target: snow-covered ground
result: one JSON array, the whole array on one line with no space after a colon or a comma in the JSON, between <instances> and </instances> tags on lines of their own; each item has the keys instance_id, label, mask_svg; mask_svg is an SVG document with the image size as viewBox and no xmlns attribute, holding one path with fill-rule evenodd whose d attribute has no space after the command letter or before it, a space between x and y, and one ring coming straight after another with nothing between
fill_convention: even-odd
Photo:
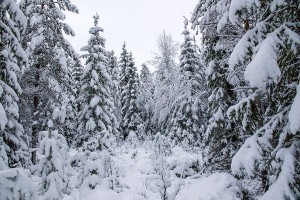
<instances>
[{"instance_id":1,"label":"snow-covered ground","mask_svg":"<svg viewBox=\"0 0 300 200\"><path fill-rule=\"evenodd\" d=\"M156 200L221 200L227 200L240 199L239 196L241 193L236 179L231 175L223 173L219 173L208 176L201 176L198 172L202 164L202 160L200 152L187 152L180 147L176 147L171 149L162 149L159 145L148 142L133 146L129 143L115 149L115 155L111 157L117 167L118 175L118 189L112 189L108 187L104 180L93 189L79 187L74 189L70 196L65 197L65 200ZM77 152L71 151L71 156L74 156ZM76 183L76 172L73 179Z\"/></svg>"}]
</instances>

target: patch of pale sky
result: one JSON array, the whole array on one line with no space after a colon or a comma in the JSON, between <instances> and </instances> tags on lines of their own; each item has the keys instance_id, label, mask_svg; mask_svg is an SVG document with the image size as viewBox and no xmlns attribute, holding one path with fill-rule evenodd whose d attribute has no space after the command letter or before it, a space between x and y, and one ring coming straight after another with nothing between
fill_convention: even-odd
<instances>
[{"instance_id":1,"label":"patch of pale sky","mask_svg":"<svg viewBox=\"0 0 300 200\"><path fill-rule=\"evenodd\" d=\"M93 20L92 16L96 13L98 13L100 17L99 25L104 29L103 35L106 40L106 50L114 50L117 57L119 57L123 43L126 41L127 49L132 52L136 64L139 69L141 64L150 60L153 58L153 54L157 49L157 38L164 30L172 35L173 39L181 43L183 39L182 35L184 16L185 16L189 19L194 8L198 2L198 0L71 0L79 9L79 14L66 13L67 17L66 22L72 27L76 34L76 37L66 37L70 42L78 53L81 54L80 49L82 46L86 45L90 36L88 32L90 27L93 26Z\"/></svg>"}]
</instances>

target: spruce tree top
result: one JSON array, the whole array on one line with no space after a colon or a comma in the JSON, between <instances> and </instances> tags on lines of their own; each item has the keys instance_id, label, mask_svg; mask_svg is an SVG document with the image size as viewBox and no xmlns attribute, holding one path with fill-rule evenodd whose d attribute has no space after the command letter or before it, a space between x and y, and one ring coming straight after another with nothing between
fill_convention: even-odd
<instances>
[{"instance_id":1,"label":"spruce tree top","mask_svg":"<svg viewBox=\"0 0 300 200\"><path fill-rule=\"evenodd\" d=\"M105 49L105 44L106 40L101 35L100 37L100 32L104 32L103 28L102 28L98 26L99 16L98 14L97 14L93 16L94 20L94 27L91 27L89 31L89 32L92 36L90 38L88 42L88 45L81 48L81 51L86 51L89 53L87 54L83 54L82 57L87 59L86 63L92 62L95 61L99 61L105 63L106 63L106 56L103 56L103 54L106 55L107 53ZM93 54L93 56L90 56L90 54ZM91 59L95 59L96 60L91 60Z\"/></svg>"}]
</instances>

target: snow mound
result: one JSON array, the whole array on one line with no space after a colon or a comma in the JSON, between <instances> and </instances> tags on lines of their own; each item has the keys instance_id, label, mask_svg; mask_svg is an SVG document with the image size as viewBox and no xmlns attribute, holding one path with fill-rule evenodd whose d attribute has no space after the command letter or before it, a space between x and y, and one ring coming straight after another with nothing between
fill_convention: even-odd
<instances>
[{"instance_id":1,"label":"snow mound","mask_svg":"<svg viewBox=\"0 0 300 200\"><path fill-rule=\"evenodd\" d=\"M224 173L217 173L201 179L192 180L189 184L188 182L183 189L179 191L178 195L176 196L175 200L221 200L219 199L226 200L230 200L241 199L242 194L237 181L234 177L228 174Z\"/></svg>"},{"instance_id":2,"label":"snow mound","mask_svg":"<svg viewBox=\"0 0 300 200\"><path fill-rule=\"evenodd\" d=\"M93 190L89 190L84 192L80 195L80 199L93 200L119 200L120 198L119 194L112 190L106 189L100 186L98 186Z\"/></svg>"}]
</instances>

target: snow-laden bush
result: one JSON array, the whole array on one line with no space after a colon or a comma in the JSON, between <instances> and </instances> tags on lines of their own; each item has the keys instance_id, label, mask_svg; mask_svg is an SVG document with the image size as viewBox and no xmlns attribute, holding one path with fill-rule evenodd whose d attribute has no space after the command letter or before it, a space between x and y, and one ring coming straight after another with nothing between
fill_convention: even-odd
<instances>
[{"instance_id":1,"label":"snow-laden bush","mask_svg":"<svg viewBox=\"0 0 300 200\"><path fill-rule=\"evenodd\" d=\"M171 151L171 142L170 138L164 136L159 133L157 133L154 138L152 145L152 149L154 153L155 156L159 155L163 155L165 156L170 155Z\"/></svg>"},{"instance_id":2,"label":"snow-laden bush","mask_svg":"<svg viewBox=\"0 0 300 200\"><path fill-rule=\"evenodd\" d=\"M86 151L82 154L81 152L77 158L81 157L80 166L78 176L78 181L77 185L80 189L80 196L83 198L89 191L93 190L98 186L102 188L113 190L118 193L121 192L123 187L120 179L120 175L119 171L118 166L113 156L106 150L99 152L94 152Z\"/></svg>"},{"instance_id":3,"label":"snow-laden bush","mask_svg":"<svg viewBox=\"0 0 300 200\"><path fill-rule=\"evenodd\" d=\"M0 199L11 200L35 200L36 198L36 192L32 186L32 180L30 179L30 175L29 171L21 168L9 168L8 165L8 157L6 153L4 143L0 137Z\"/></svg>"},{"instance_id":4,"label":"snow-laden bush","mask_svg":"<svg viewBox=\"0 0 300 200\"><path fill-rule=\"evenodd\" d=\"M138 141L138 139L136 133L134 131L130 131L127 137L127 141L131 146L135 146Z\"/></svg>"},{"instance_id":5,"label":"snow-laden bush","mask_svg":"<svg viewBox=\"0 0 300 200\"><path fill-rule=\"evenodd\" d=\"M119 192L122 190L120 185L119 176L119 172L118 167L114 158L116 145L116 141L115 138L111 137L108 131L104 130L100 134L96 134L88 140L74 157L72 164L73 166L78 168L78 180L76 185L80 190L80 194L84 196L85 193L89 191L95 189L96 185L101 185L109 189L116 190L114 191Z\"/></svg>"},{"instance_id":6,"label":"snow-laden bush","mask_svg":"<svg viewBox=\"0 0 300 200\"><path fill-rule=\"evenodd\" d=\"M169 166L167 162L167 156L169 156L171 152L169 144L170 140L166 137L162 135L159 133L157 133L152 144L152 154L150 155L153 172L152 176L148 176L146 185L149 190L155 193L159 193L161 198L161 199L165 200L169 199L169 195L168 190L171 186L171 174Z\"/></svg>"},{"instance_id":7,"label":"snow-laden bush","mask_svg":"<svg viewBox=\"0 0 300 200\"><path fill-rule=\"evenodd\" d=\"M81 185L81 189L87 189L85 188L94 189L100 182L100 178L104 176L104 168L101 159L100 154L97 152L85 152L85 159L86 159L83 165L82 164L82 169L80 169L79 176L78 181L79 179L79 185Z\"/></svg>"},{"instance_id":8,"label":"snow-laden bush","mask_svg":"<svg viewBox=\"0 0 300 200\"><path fill-rule=\"evenodd\" d=\"M202 157L197 153L199 152L193 153L185 151L184 151L182 147L177 146L177 147L172 148L172 153L167 159L168 165L173 174L177 176L178 178L182 178L185 179L185 178L199 174L200 170L201 163Z\"/></svg>"},{"instance_id":9,"label":"snow-laden bush","mask_svg":"<svg viewBox=\"0 0 300 200\"><path fill-rule=\"evenodd\" d=\"M119 193L120 192L123 190L124 185L121 179L122 177L117 161L115 157L110 155L106 152L102 152L102 155L104 167L105 172L104 177L103 183L110 189L115 191Z\"/></svg>"},{"instance_id":10,"label":"snow-laden bush","mask_svg":"<svg viewBox=\"0 0 300 200\"><path fill-rule=\"evenodd\" d=\"M21 168L12 168L14 169L10 169L2 170L0 172L0 199L7 200L35 200L37 196L36 197L36 192L33 186L32 181L29 176L29 172Z\"/></svg>"},{"instance_id":11,"label":"snow-laden bush","mask_svg":"<svg viewBox=\"0 0 300 200\"><path fill-rule=\"evenodd\" d=\"M139 146L140 145L139 142L137 135L134 131L130 131L126 139L125 146L125 148L126 152L130 152L128 151L133 150L132 153L131 158L135 158L136 157L138 152L137 153L137 149Z\"/></svg>"},{"instance_id":12,"label":"snow-laden bush","mask_svg":"<svg viewBox=\"0 0 300 200\"><path fill-rule=\"evenodd\" d=\"M65 137L56 131L51 131L51 129L48 131L44 131L40 132L39 139L40 143L39 150L40 158L36 170L36 174L41 177L41 181L39 190L39 194L42 199L48 200L52 200L61 199L64 194L69 194L71 189L70 185L69 180L71 173L70 159L67 153L68 147ZM53 126L48 124L49 128Z\"/></svg>"},{"instance_id":13,"label":"snow-laden bush","mask_svg":"<svg viewBox=\"0 0 300 200\"><path fill-rule=\"evenodd\" d=\"M193 177L198 174L202 162L202 158L198 152L190 152L186 151L183 147L176 146L172 148L170 144L171 140L167 137L158 133L154 138L152 145L152 150L150 154L151 162L151 166L152 172L147 175L146 182L146 189L154 193L158 193L161 199L174 200L181 189L184 188L185 182L188 178Z\"/></svg>"},{"instance_id":14,"label":"snow-laden bush","mask_svg":"<svg viewBox=\"0 0 300 200\"><path fill-rule=\"evenodd\" d=\"M90 151L88 152L100 151L104 150L109 152L109 153L113 155L115 150L116 144L116 138L111 135L111 132L107 131L108 130L104 130L100 132L95 131L94 135L89 138L88 141L84 142L83 145L83 151Z\"/></svg>"}]
</instances>

